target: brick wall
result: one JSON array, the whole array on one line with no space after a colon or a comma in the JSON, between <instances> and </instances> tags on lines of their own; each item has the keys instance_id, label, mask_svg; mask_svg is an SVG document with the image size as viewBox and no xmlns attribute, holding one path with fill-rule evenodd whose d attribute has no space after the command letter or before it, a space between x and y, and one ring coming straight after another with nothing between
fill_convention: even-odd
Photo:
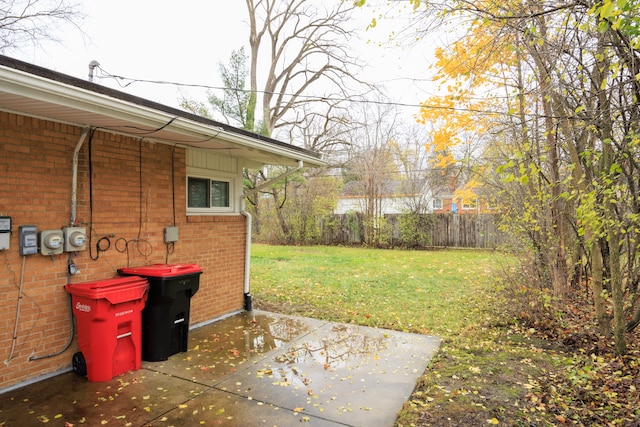
<instances>
[{"instance_id":1,"label":"brick wall","mask_svg":"<svg viewBox=\"0 0 640 427\"><path fill-rule=\"evenodd\" d=\"M72 155L83 129L72 126L0 112L0 145L3 155L0 159L0 214L12 217L11 249L0 252L0 295L0 359L0 389L70 366L71 355L78 350L75 341L62 355L30 362L29 357L47 355L63 349L70 335L68 296L62 287L67 281L67 263L72 260L81 272L69 279L71 283L115 277L118 268L159 263L196 263L203 268L199 291L191 301L191 325L202 322L242 309L245 238L245 219L242 215L220 216L185 216L185 149L101 131L94 131L83 145L79 154L77 204L77 221L91 230L89 249L81 252L46 257L38 254L25 257L19 255L18 230L19 225L36 225L38 230L59 229L70 224L71 212ZM178 225L179 241L168 247L163 241L164 226ZM20 282L23 296L14 340Z\"/></svg>"}]
</instances>

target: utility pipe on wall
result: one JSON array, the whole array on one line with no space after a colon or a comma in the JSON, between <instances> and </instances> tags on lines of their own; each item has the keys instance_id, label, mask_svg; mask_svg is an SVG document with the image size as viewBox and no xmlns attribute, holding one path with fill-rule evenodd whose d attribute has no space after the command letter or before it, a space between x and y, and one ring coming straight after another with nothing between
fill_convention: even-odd
<instances>
[{"instance_id":1,"label":"utility pipe on wall","mask_svg":"<svg viewBox=\"0 0 640 427\"><path fill-rule=\"evenodd\" d=\"M83 132L75 148L73 156L72 175L72 184L71 207L71 213L70 224L71 226L75 225L76 221L77 201L77 176L78 164L79 152L88 134L89 134L90 128L86 127Z\"/></svg>"},{"instance_id":2,"label":"utility pipe on wall","mask_svg":"<svg viewBox=\"0 0 640 427\"><path fill-rule=\"evenodd\" d=\"M304 167L303 161L299 160L297 166L270 180L248 191L244 192L240 199L241 214L247 219L246 233L245 254L244 281L245 310L250 311L252 310L252 298L250 292L250 267L252 223L252 216L245 208L245 199L264 188L268 187L281 180L300 170Z\"/></svg>"},{"instance_id":3,"label":"utility pipe on wall","mask_svg":"<svg viewBox=\"0 0 640 427\"><path fill-rule=\"evenodd\" d=\"M77 174L79 153L89 133L90 127L85 127L79 139L74 150L72 164L72 183L71 206L70 225L72 226L76 224L77 208ZM66 344L61 350L51 353L38 356L32 355L27 359L30 361L35 361L52 357L62 354L71 346L74 334L73 315L71 300L71 296L69 296L69 301L70 333L69 339ZM69 282L69 272L67 278L67 282ZM71 261L71 253L68 260Z\"/></svg>"},{"instance_id":4,"label":"utility pipe on wall","mask_svg":"<svg viewBox=\"0 0 640 427\"><path fill-rule=\"evenodd\" d=\"M245 210L245 196L243 195L240 200L241 206L241 213L246 219L247 223L246 227L245 248L244 282L243 290L244 288L245 310L252 311L252 298L250 292L250 266L252 223L252 216L249 212Z\"/></svg>"},{"instance_id":5,"label":"utility pipe on wall","mask_svg":"<svg viewBox=\"0 0 640 427\"><path fill-rule=\"evenodd\" d=\"M95 68L100 66L99 62L95 60L92 60L89 64L88 69L89 67L88 80L89 82L93 82L94 78L94 72Z\"/></svg>"}]
</instances>

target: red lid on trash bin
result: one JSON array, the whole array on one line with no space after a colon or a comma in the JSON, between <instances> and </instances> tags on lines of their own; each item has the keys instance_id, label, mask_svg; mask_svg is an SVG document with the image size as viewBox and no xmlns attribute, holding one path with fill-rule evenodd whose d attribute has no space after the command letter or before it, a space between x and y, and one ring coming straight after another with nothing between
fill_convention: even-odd
<instances>
[{"instance_id":1,"label":"red lid on trash bin","mask_svg":"<svg viewBox=\"0 0 640 427\"><path fill-rule=\"evenodd\" d=\"M93 299L106 299L113 303L119 303L143 298L148 288L148 282L146 278L135 276L128 276L126 277L117 277L86 282L65 285L65 289L69 294Z\"/></svg>"},{"instance_id":2,"label":"red lid on trash bin","mask_svg":"<svg viewBox=\"0 0 640 427\"><path fill-rule=\"evenodd\" d=\"M202 268L196 264L155 264L141 267L124 268L117 270L121 273L129 275L134 275L146 277L170 277L201 273L202 273Z\"/></svg>"}]
</instances>

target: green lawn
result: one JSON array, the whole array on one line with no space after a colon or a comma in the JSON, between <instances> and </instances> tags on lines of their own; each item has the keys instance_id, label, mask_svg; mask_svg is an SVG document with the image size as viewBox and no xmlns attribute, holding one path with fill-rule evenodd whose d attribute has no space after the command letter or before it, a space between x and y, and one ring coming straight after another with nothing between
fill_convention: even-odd
<instances>
[{"instance_id":1,"label":"green lawn","mask_svg":"<svg viewBox=\"0 0 640 427\"><path fill-rule=\"evenodd\" d=\"M504 258L495 252L458 250L432 251L386 250L361 248L316 246L308 247L273 246L256 244L252 246L251 289L256 305L289 313L328 320L413 332L447 336L463 329L480 314L481 301L490 284L491 267Z\"/></svg>"}]
</instances>

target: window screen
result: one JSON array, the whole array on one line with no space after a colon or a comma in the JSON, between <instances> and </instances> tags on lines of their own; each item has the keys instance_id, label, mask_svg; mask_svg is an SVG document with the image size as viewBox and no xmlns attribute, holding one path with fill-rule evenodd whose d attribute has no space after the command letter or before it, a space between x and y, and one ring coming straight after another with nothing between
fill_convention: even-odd
<instances>
[{"instance_id":1,"label":"window screen","mask_svg":"<svg viewBox=\"0 0 640 427\"><path fill-rule=\"evenodd\" d=\"M209 202L210 184L210 180L208 179L189 177L188 180L188 207L193 208L209 208L210 206Z\"/></svg>"}]
</instances>

